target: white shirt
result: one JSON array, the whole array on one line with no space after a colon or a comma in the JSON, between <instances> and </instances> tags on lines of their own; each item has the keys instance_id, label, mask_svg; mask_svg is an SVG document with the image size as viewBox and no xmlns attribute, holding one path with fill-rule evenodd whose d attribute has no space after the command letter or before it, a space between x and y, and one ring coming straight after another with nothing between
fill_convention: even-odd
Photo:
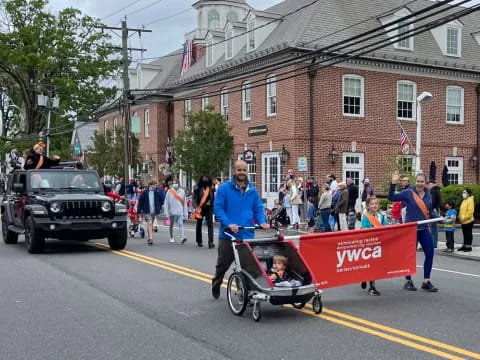
<instances>
[{"instance_id":1,"label":"white shirt","mask_svg":"<svg viewBox=\"0 0 480 360\"><path fill-rule=\"evenodd\" d=\"M332 194L333 195L336 191L338 187L338 184L336 180L332 180L332 181L329 186Z\"/></svg>"}]
</instances>

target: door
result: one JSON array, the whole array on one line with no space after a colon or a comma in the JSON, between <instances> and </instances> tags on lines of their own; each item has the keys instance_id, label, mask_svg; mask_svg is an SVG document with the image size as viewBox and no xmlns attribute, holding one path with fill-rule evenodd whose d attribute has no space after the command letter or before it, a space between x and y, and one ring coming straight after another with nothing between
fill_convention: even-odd
<instances>
[{"instance_id":1,"label":"door","mask_svg":"<svg viewBox=\"0 0 480 360\"><path fill-rule=\"evenodd\" d=\"M359 189L359 197L356 204L355 208L357 211L360 207L361 195L363 191L363 184L362 180L364 179L364 153L352 153L344 152L343 155L343 179L351 178L355 184Z\"/></svg>"},{"instance_id":2,"label":"door","mask_svg":"<svg viewBox=\"0 0 480 360\"><path fill-rule=\"evenodd\" d=\"M280 152L270 152L268 153L262 153L262 198L266 200L267 204L267 208L273 208L274 200L278 199L278 191L281 185L281 171Z\"/></svg>"}]
</instances>

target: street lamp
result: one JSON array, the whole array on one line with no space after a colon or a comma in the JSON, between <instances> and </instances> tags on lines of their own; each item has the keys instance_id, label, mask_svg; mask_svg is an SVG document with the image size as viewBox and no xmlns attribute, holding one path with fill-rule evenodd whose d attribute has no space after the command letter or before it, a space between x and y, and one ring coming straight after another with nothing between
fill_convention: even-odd
<instances>
[{"instance_id":1,"label":"street lamp","mask_svg":"<svg viewBox=\"0 0 480 360\"><path fill-rule=\"evenodd\" d=\"M335 149L334 145L332 142L332 147L329 153L328 154L328 160L329 160L331 164L335 164L337 161L338 157L338 153Z\"/></svg>"},{"instance_id":2,"label":"street lamp","mask_svg":"<svg viewBox=\"0 0 480 360\"><path fill-rule=\"evenodd\" d=\"M282 164L283 165L284 165L288 162L289 156L290 155L286 148L285 149L285 145L283 145L281 151L280 156L280 160Z\"/></svg>"},{"instance_id":3,"label":"street lamp","mask_svg":"<svg viewBox=\"0 0 480 360\"><path fill-rule=\"evenodd\" d=\"M422 121L422 117L421 106L425 103L431 100L434 96L429 92L422 92L416 99L417 103L416 110L417 132L416 137L416 157L415 172L416 174L420 173L421 159L420 157L421 153L421 141Z\"/></svg>"}]
</instances>

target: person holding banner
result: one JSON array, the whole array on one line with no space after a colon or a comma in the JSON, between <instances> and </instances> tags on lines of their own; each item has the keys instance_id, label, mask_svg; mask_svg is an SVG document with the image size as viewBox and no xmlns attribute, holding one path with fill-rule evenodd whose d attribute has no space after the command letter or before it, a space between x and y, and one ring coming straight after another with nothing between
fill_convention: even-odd
<instances>
[{"instance_id":1,"label":"person holding banner","mask_svg":"<svg viewBox=\"0 0 480 360\"><path fill-rule=\"evenodd\" d=\"M426 175L417 173L415 181L415 188L407 188L396 194L395 193L400 177L398 170L392 173L392 182L389 189L388 198L391 201L403 201L406 206L406 215L405 222L415 222L437 217L437 215L432 208L432 201L430 193L426 188ZM424 267L424 278L421 289L431 292L436 292L439 290L430 282L430 277L433 264L433 259L434 253L433 242L428 224L418 225L417 236L417 240L421 245L424 251L425 256ZM404 289L411 291L418 291L412 280L411 276L407 276Z\"/></svg>"},{"instance_id":2,"label":"person holding banner","mask_svg":"<svg viewBox=\"0 0 480 360\"><path fill-rule=\"evenodd\" d=\"M366 212L363 214L361 222L361 229L374 228L385 226L387 225L386 217L384 214L378 213L379 203L378 199L374 196L370 196L366 201ZM381 296L380 292L376 289L374 279L369 282L370 286L368 292L369 295L376 296ZM366 282L362 282L361 285L362 289L365 289L367 284Z\"/></svg>"}]
</instances>

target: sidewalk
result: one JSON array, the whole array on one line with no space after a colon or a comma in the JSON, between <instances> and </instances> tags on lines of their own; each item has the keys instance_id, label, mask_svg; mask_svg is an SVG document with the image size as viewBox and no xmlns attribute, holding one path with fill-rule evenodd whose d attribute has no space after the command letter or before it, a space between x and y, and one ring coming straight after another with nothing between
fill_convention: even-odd
<instances>
[{"instance_id":1,"label":"sidewalk","mask_svg":"<svg viewBox=\"0 0 480 360\"><path fill-rule=\"evenodd\" d=\"M465 259L474 260L480 261L480 247L476 246L473 246L471 252L458 252L456 249L460 247L459 244L456 244L454 253L446 253L442 251L446 248L446 242L442 242L438 241L438 247L435 251L435 255L446 256L461 258Z\"/></svg>"}]
</instances>

